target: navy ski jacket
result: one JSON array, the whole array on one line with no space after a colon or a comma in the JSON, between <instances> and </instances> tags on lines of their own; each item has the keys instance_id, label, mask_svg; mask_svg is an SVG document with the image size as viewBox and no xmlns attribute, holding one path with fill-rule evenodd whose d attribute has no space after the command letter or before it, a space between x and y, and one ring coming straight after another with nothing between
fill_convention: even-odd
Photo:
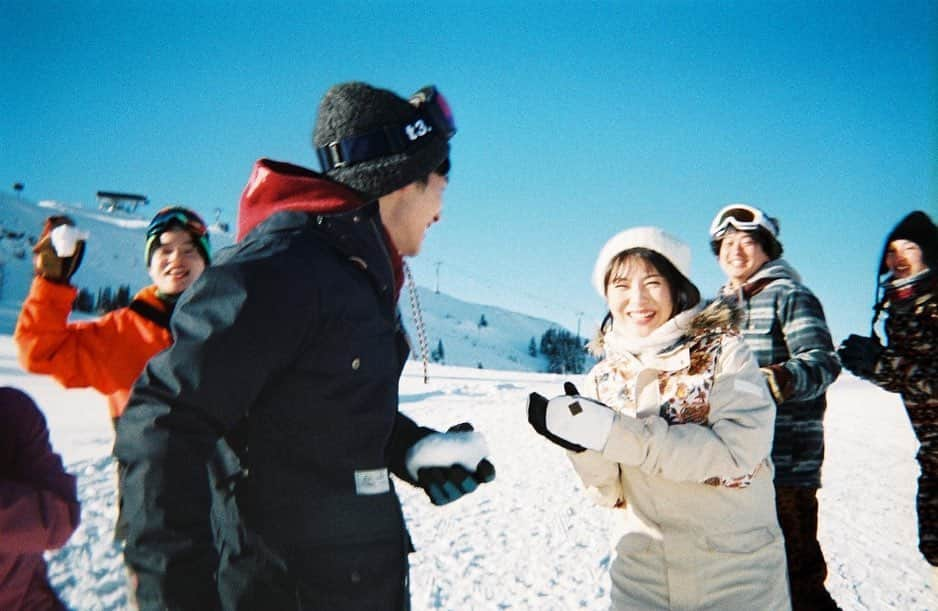
<instances>
[{"instance_id":1,"label":"navy ski jacket","mask_svg":"<svg viewBox=\"0 0 938 611\"><path fill-rule=\"evenodd\" d=\"M180 299L172 320L173 345L151 361L134 388L126 411L119 423L115 453L127 468L121 486L128 534L124 558L140 583L136 593L141 609L284 608L344 608L343 592L350 589L374 593L375 609L405 604L406 554L411 549L399 503L388 470L409 481L403 462L408 447L433 430L422 428L398 411L398 381L408 350L396 307L397 281L375 202L349 211L321 214L304 210L277 208L220 257ZM218 443L225 438L234 450L241 468L217 470ZM234 489L235 506L220 504L212 490Z\"/></svg>"}]
</instances>

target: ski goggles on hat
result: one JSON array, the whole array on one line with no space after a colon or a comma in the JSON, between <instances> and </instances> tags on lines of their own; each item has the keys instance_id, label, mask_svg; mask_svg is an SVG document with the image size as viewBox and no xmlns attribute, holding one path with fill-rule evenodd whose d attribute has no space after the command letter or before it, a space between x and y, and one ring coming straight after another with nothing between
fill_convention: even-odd
<instances>
[{"instance_id":1,"label":"ski goggles on hat","mask_svg":"<svg viewBox=\"0 0 938 611\"><path fill-rule=\"evenodd\" d=\"M407 124L385 126L366 134L347 137L317 148L317 154L323 172L390 155L405 152L421 142L423 138L439 133L448 141L457 131L452 111L446 99L435 86L426 86L412 95L409 101L417 110L417 118Z\"/></svg>"},{"instance_id":2,"label":"ski goggles on hat","mask_svg":"<svg viewBox=\"0 0 938 611\"><path fill-rule=\"evenodd\" d=\"M195 213L185 208L179 207L169 207L158 211L151 221L147 228L146 236L149 237L162 233L171 225L175 225L190 232L197 237L201 237L207 235L207 227L202 219Z\"/></svg>"},{"instance_id":3,"label":"ski goggles on hat","mask_svg":"<svg viewBox=\"0 0 938 611\"><path fill-rule=\"evenodd\" d=\"M760 209L744 204L731 204L720 210L714 218L710 227L710 235L712 240L720 240L731 227L738 231L748 232L763 228L773 237L778 237L778 224L776 219L767 215Z\"/></svg>"},{"instance_id":4,"label":"ski goggles on hat","mask_svg":"<svg viewBox=\"0 0 938 611\"><path fill-rule=\"evenodd\" d=\"M207 226L200 216L194 212L186 208L175 206L161 209L153 218L147 228L146 234L145 255L148 266L150 261L150 253L159 242L159 235L172 228L178 228L186 231L191 234L194 241L208 263L211 253Z\"/></svg>"}]
</instances>

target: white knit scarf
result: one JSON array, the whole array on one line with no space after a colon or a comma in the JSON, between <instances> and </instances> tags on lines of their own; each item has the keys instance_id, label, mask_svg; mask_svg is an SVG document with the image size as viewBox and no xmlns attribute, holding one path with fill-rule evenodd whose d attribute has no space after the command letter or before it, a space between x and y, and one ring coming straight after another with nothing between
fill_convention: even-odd
<instances>
[{"instance_id":1,"label":"white knit scarf","mask_svg":"<svg viewBox=\"0 0 938 611\"><path fill-rule=\"evenodd\" d=\"M606 357L614 359L626 354L631 354L641 359L658 353L671 346L687 332L693 319L702 309L701 304L676 315L644 337L628 336L617 330L614 322L611 329L603 335L603 345Z\"/></svg>"}]
</instances>

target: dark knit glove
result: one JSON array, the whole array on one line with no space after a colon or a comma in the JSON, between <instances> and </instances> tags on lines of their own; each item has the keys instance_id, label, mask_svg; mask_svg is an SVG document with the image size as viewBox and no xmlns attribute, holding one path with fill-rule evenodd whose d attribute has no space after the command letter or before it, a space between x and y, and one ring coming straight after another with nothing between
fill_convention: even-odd
<instances>
[{"instance_id":1,"label":"dark knit glove","mask_svg":"<svg viewBox=\"0 0 938 611\"><path fill-rule=\"evenodd\" d=\"M421 439L407 452L406 465L408 471L418 486L424 490L434 505L444 505L476 490L479 484L490 482L495 479L495 468L486 457L488 449L482 434L475 431L470 423L461 423L448 429L446 433L433 433Z\"/></svg>"},{"instance_id":2,"label":"dark knit glove","mask_svg":"<svg viewBox=\"0 0 938 611\"><path fill-rule=\"evenodd\" d=\"M869 378L873 375L876 364L883 350L882 346L878 338L862 336L851 334L847 339L843 341L837 352L843 366L854 374L862 378Z\"/></svg>"},{"instance_id":3,"label":"dark knit glove","mask_svg":"<svg viewBox=\"0 0 938 611\"><path fill-rule=\"evenodd\" d=\"M83 258L85 247L85 238L74 239L78 233L67 236L65 242L74 247L71 252L61 253L57 252L53 239L53 232L60 227L74 228L74 222L70 217L63 215L49 216L45 221L43 229L39 239L33 249L34 257L34 270L36 275L59 284L69 284L70 279L79 267Z\"/></svg>"}]
</instances>

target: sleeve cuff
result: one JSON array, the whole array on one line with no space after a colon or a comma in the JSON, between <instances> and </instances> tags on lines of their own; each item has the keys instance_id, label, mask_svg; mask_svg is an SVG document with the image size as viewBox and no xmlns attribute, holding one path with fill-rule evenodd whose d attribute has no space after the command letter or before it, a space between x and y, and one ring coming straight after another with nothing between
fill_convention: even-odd
<instances>
[{"instance_id":1,"label":"sleeve cuff","mask_svg":"<svg viewBox=\"0 0 938 611\"><path fill-rule=\"evenodd\" d=\"M69 310L78 293L77 288L70 285L58 284L38 276L33 279L32 290L36 297L44 301L67 303Z\"/></svg>"},{"instance_id":2,"label":"sleeve cuff","mask_svg":"<svg viewBox=\"0 0 938 611\"><path fill-rule=\"evenodd\" d=\"M620 413L615 416L610 433L602 453L607 459L630 466L638 466L644 461L646 453L646 428L641 420Z\"/></svg>"}]
</instances>

